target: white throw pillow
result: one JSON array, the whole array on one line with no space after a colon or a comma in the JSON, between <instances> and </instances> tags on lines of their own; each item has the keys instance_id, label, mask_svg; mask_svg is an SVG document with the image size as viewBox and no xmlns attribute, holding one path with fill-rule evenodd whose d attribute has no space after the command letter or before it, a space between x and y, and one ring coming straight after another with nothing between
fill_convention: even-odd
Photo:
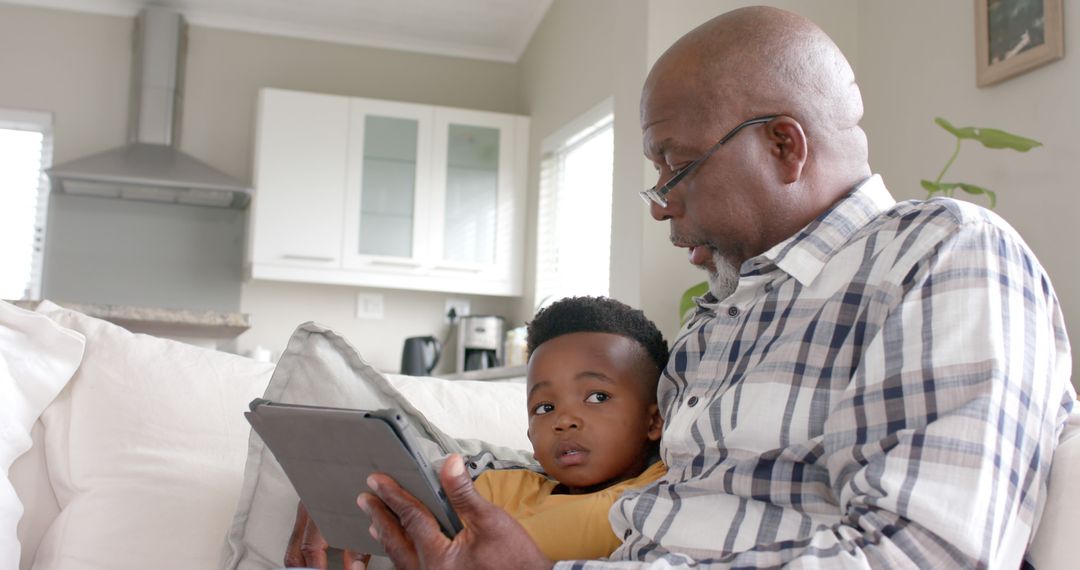
<instances>
[{"instance_id":1,"label":"white throw pillow","mask_svg":"<svg viewBox=\"0 0 1080 570\"><path fill-rule=\"evenodd\" d=\"M214 568L217 564L242 481L248 428L242 415L247 403L264 389L273 368L271 364L142 334L133 334L120 327L46 302L38 310L58 323L82 333L88 341L81 366L69 385L43 414L49 476L62 511L41 542L35 561L35 570L76 569Z\"/></svg>"},{"instance_id":2,"label":"white throw pillow","mask_svg":"<svg viewBox=\"0 0 1080 570\"><path fill-rule=\"evenodd\" d=\"M31 448L31 431L42 412L69 381L82 359L84 344L82 335L58 325L46 317L0 301L0 568L16 568L20 566L21 551L18 530L24 506L16 489L9 480L9 470L17 458ZM36 544L28 545L28 558L33 556ZM34 509L33 501L27 500L27 507Z\"/></svg>"},{"instance_id":3,"label":"white throw pillow","mask_svg":"<svg viewBox=\"0 0 1080 570\"><path fill-rule=\"evenodd\" d=\"M1029 559L1038 570L1069 570L1077 567L1075 541L1076 529L1080 527L1080 489L1075 485L1080 478L1080 401L1076 401L1053 456L1046 502L1038 527L1028 552Z\"/></svg>"},{"instance_id":4,"label":"white throw pillow","mask_svg":"<svg viewBox=\"0 0 1080 570\"><path fill-rule=\"evenodd\" d=\"M498 458L523 462L532 462L531 447L526 435L525 392L522 383L448 381L439 379L402 376L384 376L362 359L354 347L334 332L314 323L304 323L294 332L280 360L264 397L272 401L373 410L387 408L401 409L427 439L429 455L439 457L452 452L471 454L489 450ZM297 496L280 467L256 434L252 432L243 488L224 556L223 568L251 570L281 567L296 512ZM491 443L478 441L482 437Z\"/></svg>"}]
</instances>

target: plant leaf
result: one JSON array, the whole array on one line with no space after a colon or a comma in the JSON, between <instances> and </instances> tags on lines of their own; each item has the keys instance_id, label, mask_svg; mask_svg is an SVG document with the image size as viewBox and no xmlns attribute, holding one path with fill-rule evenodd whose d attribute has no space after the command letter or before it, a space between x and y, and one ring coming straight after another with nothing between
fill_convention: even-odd
<instances>
[{"instance_id":1,"label":"plant leaf","mask_svg":"<svg viewBox=\"0 0 1080 570\"><path fill-rule=\"evenodd\" d=\"M977 140L986 147L995 149L1008 148L1023 152L1043 145L1039 141L1010 133L999 129L972 127L956 127L944 118L935 117L934 122L955 136L960 139L970 139Z\"/></svg>"},{"instance_id":2,"label":"plant leaf","mask_svg":"<svg viewBox=\"0 0 1080 570\"><path fill-rule=\"evenodd\" d=\"M974 138L988 148L996 149L1003 148L1008 148L1016 150L1020 152L1026 152L1031 149L1036 147L1043 146L1041 142L997 129L987 128L974 129L978 132Z\"/></svg>"},{"instance_id":3,"label":"plant leaf","mask_svg":"<svg viewBox=\"0 0 1080 570\"><path fill-rule=\"evenodd\" d=\"M935 117L934 122L958 138L963 139L970 139L975 138L977 129L970 127L957 128L944 118L939 117Z\"/></svg>"},{"instance_id":4,"label":"plant leaf","mask_svg":"<svg viewBox=\"0 0 1080 570\"><path fill-rule=\"evenodd\" d=\"M964 183L956 183L956 186L962 189L966 193L974 195L985 194L986 190L983 188L975 185Z\"/></svg>"},{"instance_id":5,"label":"plant leaf","mask_svg":"<svg viewBox=\"0 0 1080 570\"><path fill-rule=\"evenodd\" d=\"M996 197L995 193L983 187L965 183L957 183L957 186L965 192L969 194L976 195L983 194L987 195L990 202L990 208L994 208L996 205Z\"/></svg>"},{"instance_id":6,"label":"plant leaf","mask_svg":"<svg viewBox=\"0 0 1080 570\"><path fill-rule=\"evenodd\" d=\"M679 312L680 324L685 323L696 307L693 298L704 295L709 290L707 282L702 282L691 287L684 292L680 300Z\"/></svg>"},{"instance_id":7,"label":"plant leaf","mask_svg":"<svg viewBox=\"0 0 1080 570\"><path fill-rule=\"evenodd\" d=\"M934 182L923 178L920 182L921 186L931 194L937 192L941 191L940 184Z\"/></svg>"}]
</instances>

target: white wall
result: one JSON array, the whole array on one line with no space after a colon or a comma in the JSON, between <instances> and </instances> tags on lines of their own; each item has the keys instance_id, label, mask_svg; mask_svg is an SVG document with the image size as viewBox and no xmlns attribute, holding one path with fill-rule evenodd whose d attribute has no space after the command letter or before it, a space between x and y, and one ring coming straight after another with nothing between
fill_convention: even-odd
<instances>
[{"instance_id":1,"label":"white wall","mask_svg":"<svg viewBox=\"0 0 1080 570\"><path fill-rule=\"evenodd\" d=\"M1065 10L1066 58L997 85L980 89L975 86L974 9L970 2L943 2L932 0L913 0L906 2L867 2L859 4L859 79L867 105L864 126L869 138L871 165L882 174L897 199L925 198L918 179L934 179L954 149L955 139L932 123L934 116L942 116L959 126L996 127L1037 139L1046 145L1024 154L1006 150L990 150L968 140L947 178L985 186L997 192L997 211L1020 232L1050 274L1065 311L1066 320L1075 341L1080 330L1080 272L1076 260L1080 226L1076 221L1080 208L1080 184L1072 168L1080 157L1080 141L1075 134L1080 122L1080 10ZM1074 370L1078 370L1080 350L1074 348ZM972 201L986 206L987 202L975 197Z\"/></svg>"},{"instance_id":2,"label":"white wall","mask_svg":"<svg viewBox=\"0 0 1080 570\"><path fill-rule=\"evenodd\" d=\"M535 266L535 242L540 144L543 139L609 97L613 100L615 123L614 196L612 213L611 296L634 306L640 305L640 279L641 203L637 196L640 177L637 172L641 159L640 128L638 122L638 98L645 75L645 35L647 14L645 0L555 0L519 61L520 112L531 116L529 165L526 291L518 307L517 316L520 321L530 318L533 312L533 289Z\"/></svg>"}]
</instances>

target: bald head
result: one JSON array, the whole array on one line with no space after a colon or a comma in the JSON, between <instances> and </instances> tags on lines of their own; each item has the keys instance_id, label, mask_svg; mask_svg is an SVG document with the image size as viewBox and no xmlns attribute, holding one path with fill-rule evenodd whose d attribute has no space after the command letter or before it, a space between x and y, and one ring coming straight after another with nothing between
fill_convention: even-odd
<instances>
[{"instance_id":1,"label":"bald head","mask_svg":"<svg viewBox=\"0 0 1080 570\"><path fill-rule=\"evenodd\" d=\"M663 54L650 73L643 92L643 104L657 85L680 80L693 95L702 117L724 125L733 125L747 118L770 114L784 114L796 119L805 131L811 151L808 161L811 175L816 168L826 167L834 172L845 161L861 172L866 171L866 140L858 125L863 113L862 99L850 65L833 41L817 26L799 15L769 7L751 7L733 11L714 18L685 35Z\"/></svg>"}]
</instances>

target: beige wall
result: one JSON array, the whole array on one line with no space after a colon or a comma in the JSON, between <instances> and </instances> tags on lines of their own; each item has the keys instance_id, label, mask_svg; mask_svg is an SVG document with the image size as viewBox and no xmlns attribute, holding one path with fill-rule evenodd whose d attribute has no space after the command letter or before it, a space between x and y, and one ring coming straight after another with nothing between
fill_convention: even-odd
<instances>
[{"instance_id":1,"label":"beige wall","mask_svg":"<svg viewBox=\"0 0 1080 570\"><path fill-rule=\"evenodd\" d=\"M113 147L126 140L127 106L131 60L132 19L39 9L0 4L0 106L52 112L55 132L54 161L61 162Z\"/></svg>"},{"instance_id":2,"label":"beige wall","mask_svg":"<svg viewBox=\"0 0 1080 570\"><path fill-rule=\"evenodd\" d=\"M939 115L960 126L997 127L1039 140L1046 146L1023 154L1007 150L990 150L968 140L947 178L985 186L997 192L997 212L1015 227L1032 248L1052 278L1074 340L1074 371L1078 362L1075 344L1080 326L1080 270L1075 259L1080 232L1075 216L1080 210L1080 184L1070 167L1080 158L1080 140L1074 134L1080 123L1080 44L1080 10L1065 10L1066 58L997 85L980 89L975 86L974 11L969 2L912 1L906 2L866 2L859 5L859 77L867 107L863 124L869 138L871 165L882 174L897 199L925 198L918 181L922 178L934 179L954 149L955 139L931 122ZM975 197L971 200L984 206L988 202Z\"/></svg>"},{"instance_id":3,"label":"beige wall","mask_svg":"<svg viewBox=\"0 0 1080 570\"><path fill-rule=\"evenodd\" d=\"M528 193L529 197L526 270L526 291L518 307L518 320L527 320L533 314L533 295L538 177L541 141L606 99L611 98L615 116L615 145L612 258L610 295L634 306L639 305L641 204L635 194L640 178L637 170L641 160L640 133L637 118L638 98L645 71L644 37L647 13L645 0L555 0L519 61L520 111L531 116Z\"/></svg>"}]
</instances>

